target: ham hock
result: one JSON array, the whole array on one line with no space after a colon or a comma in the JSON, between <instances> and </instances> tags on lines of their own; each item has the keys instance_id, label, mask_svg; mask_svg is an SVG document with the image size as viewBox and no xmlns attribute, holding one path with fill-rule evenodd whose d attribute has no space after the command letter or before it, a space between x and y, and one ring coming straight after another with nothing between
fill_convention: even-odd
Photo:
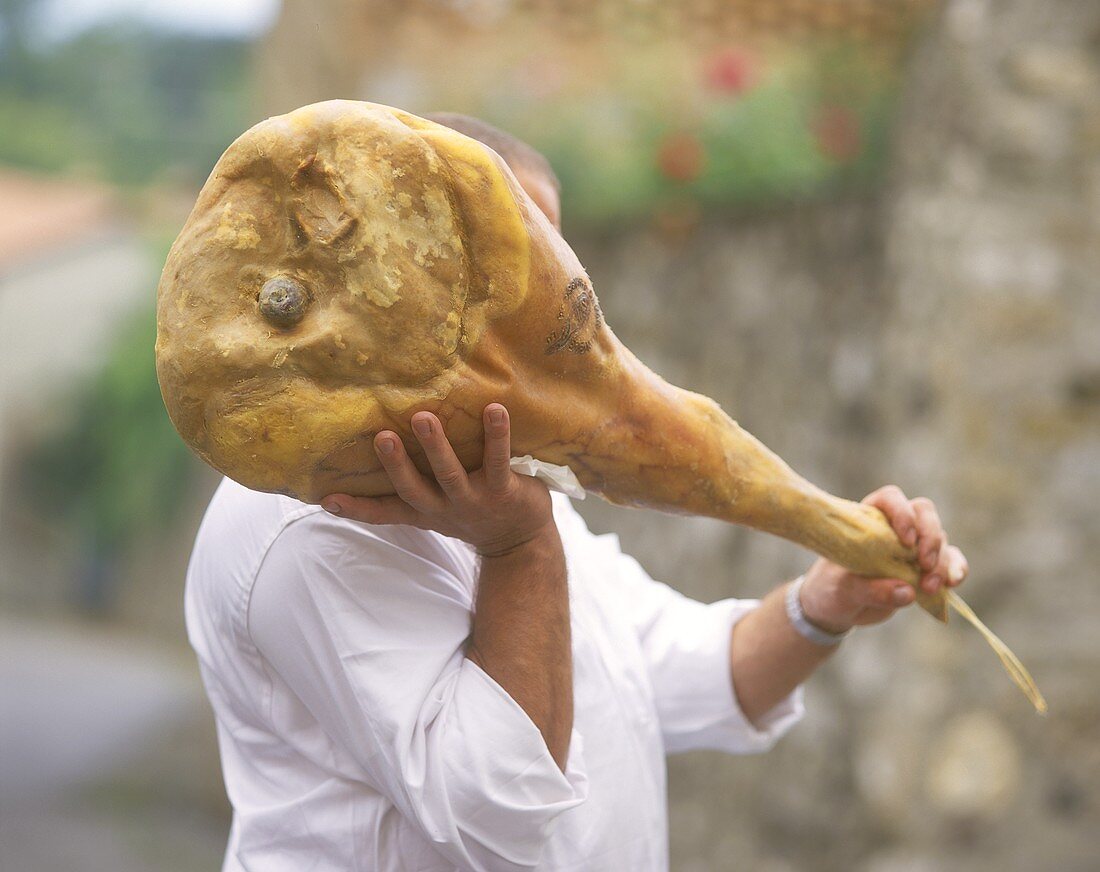
<instances>
[{"instance_id":1,"label":"ham hock","mask_svg":"<svg viewBox=\"0 0 1100 872\"><path fill-rule=\"evenodd\" d=\"M283 493L314 503L333 492L365 496L393 493L371 443L382 428L398 432L422 472L430 469L411 433L410 416L422 408L438 414L460 459L470 470L481 463L481 411L488 402L502 402L511 415L514 452L571 468L584 487L613 503L716 518L785 537L862 575L919 580L915 551L902 544L878 509L830 495L798 475L708 398L670 385L648 369L617 339L605 321L590 281L572 250L534 205L496 152L454 131L391 107L352 101L329 101L266 120L241 135L219 160L168 257L158 289L157 372L168 413L187 444L210 465L251 489ZM955 594L918 592L919 605L942 621Z\"/></svg>"}]
</instances>

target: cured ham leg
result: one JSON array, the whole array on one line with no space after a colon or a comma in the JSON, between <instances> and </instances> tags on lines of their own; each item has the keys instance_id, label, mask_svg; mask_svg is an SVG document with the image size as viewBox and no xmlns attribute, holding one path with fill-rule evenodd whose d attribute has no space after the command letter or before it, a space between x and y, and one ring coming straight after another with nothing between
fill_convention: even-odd
<instances>
[{"instance_id":1,"label":"cured ham leg","mask_svg":"<svg viewBox=\"0 0 1100 872\"><path fill-rule=\"evenodd\" d=\"M430 469L409 429L412 412L425 409L438 414L467 469L481 463L481 409L494 400L509 407L515 452L571 467L583 486L615 503L712 517L782 536L863 575L897 577L915 585L919 575L915 553L901 544L879 510L832 496L806 481L705 397L669 385L632 356L606 325L591 283L572 250L529 199L498 155L461 134L398 110L367 103L333 100L265 121L243 134L220 159L170 254L158 290L157 369L167 410L184 439L205 461L250 488L287 493L312 503L333 492L370 496L392 492L371 444L379 429L398 431L422 471ZM942 621L953 596L917 591L920 605Z\"/></svg>"}]
</instances>

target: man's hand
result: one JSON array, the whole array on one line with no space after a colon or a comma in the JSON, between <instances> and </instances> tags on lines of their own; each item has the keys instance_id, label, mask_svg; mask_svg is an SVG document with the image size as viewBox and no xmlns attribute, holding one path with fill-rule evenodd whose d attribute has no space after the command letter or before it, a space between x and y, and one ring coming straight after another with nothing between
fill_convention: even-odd
<instances>
[{"instance_id":1,"label":"man's hand","mask_svg":"<svg viewBox=\"0 0 1100 872\"><path fill-rule=\"evenodd\" d=\"M861 577L824 558L819 558L807 572L801 592L802 605L808 621L828 632L840 633L854 626L874 624L887 620L896 610L915 602L915 590L900 579ZM904 544L917 547L922 576L919 583L924 592L933 593L945 585L953 588L964 580L968 572L968 563L960 549L949 544L933 501L922 496L909 500L898 486L888 485L874 491L860 502L881 509Z\"/></svg>"},{"instance_id":2,"label":"man's hand","mask_svg":"<svg viewBox=\"0 0 1100 872\"><path fill-rule=\"evenodd\" d=\"M483 466L469 475L456 456L439 419L430 412L419 412L412 416L412 426L435 475L434 484L421 474L411 461L398 434L385 429L375 436L374 447L393 485L395 496L357 498L341 494L329 495L321 504L330 513L371 524L402 524L427 529L471 543L484 558L504 555L546 534L553 526L552 502L546 486L535 478L514 473L510 467L510 426L507 411L502 404L490 404L482 411L485 431Z\"/></svg>"}]
</instances>

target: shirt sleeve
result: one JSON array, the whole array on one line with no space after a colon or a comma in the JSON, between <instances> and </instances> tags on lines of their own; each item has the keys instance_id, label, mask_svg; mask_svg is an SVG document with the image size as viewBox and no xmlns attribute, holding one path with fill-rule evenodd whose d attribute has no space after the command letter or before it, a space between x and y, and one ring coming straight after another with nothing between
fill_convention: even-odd
<instances>
[{"instance_id":1,"label":"shirt sleeve","mask_svg":"<svg viewBox=\"0 0 1100 872\"><path fill-rule=\"evenodd\" d=\"M261 656L301 700L356 771L346 774L382 793L433 842L437 850L460 868L476 870L525 870L535 868L557 817L585 800L587 788L580 735L573 731L565 774L558 768L534 722L494 679L463 654L471 626L471 592L454 573L412 549L417 536L382 538L367 526L317 513L290 523L274 540L257 574L248 609L248 629Z\"/></svg>"},{"instance_id":2,"label":"shirt sleeve","mask_svg":"<svg viewBox=\"0 0 1100 872\"><path fill-rule=\"evenodd\" d=\"M725 599L709 604L698 602L651 578L636 559L623 553L617 534L595 536L611 565L610 580L638 635L652 685L667 754L698 749L711 749L740 754L767 752L804 714L804 686L799 686L754 725L743 713L734 693L730 664L730 644L733 626L761 603L754 599Z\"/></svg>"}]
</instances>

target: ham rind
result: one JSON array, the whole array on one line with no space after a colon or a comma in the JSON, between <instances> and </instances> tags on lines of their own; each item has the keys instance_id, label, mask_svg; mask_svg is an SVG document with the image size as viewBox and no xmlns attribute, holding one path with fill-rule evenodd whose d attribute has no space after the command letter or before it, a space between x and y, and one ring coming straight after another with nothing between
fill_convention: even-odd
<instances>
[{"instance_id":1,"label":"ham rind","mask_svg":"<svg viewBox=\"0 0 1100 872\"><path fill-rule=\"evenodd\" d=\"M535 206L495 151L448 128L384 105L330 100L261 122L238 138L218 161L168 258L158 290L157 370L168 414L188 445L210 465L249 488L287 494L313 504L332 492L372 497L393 492L373 449L373 438L382 428L398 432L419 469L431 471L409 426L415 410L438 414L460 460L472 470L482 459L482 408L495 401L509 408L514 453L571 468L584 488L616 504L708 516L784 537L867 577L896 577L916 586L919 605L942 621L947 618L948 596L921 591L916 551L902 544L879 509L828 494L801 477L707 397L670 385L650 370L617 339L602 314L592 283L570 247Z\"/></svg>"}]
</instances>

